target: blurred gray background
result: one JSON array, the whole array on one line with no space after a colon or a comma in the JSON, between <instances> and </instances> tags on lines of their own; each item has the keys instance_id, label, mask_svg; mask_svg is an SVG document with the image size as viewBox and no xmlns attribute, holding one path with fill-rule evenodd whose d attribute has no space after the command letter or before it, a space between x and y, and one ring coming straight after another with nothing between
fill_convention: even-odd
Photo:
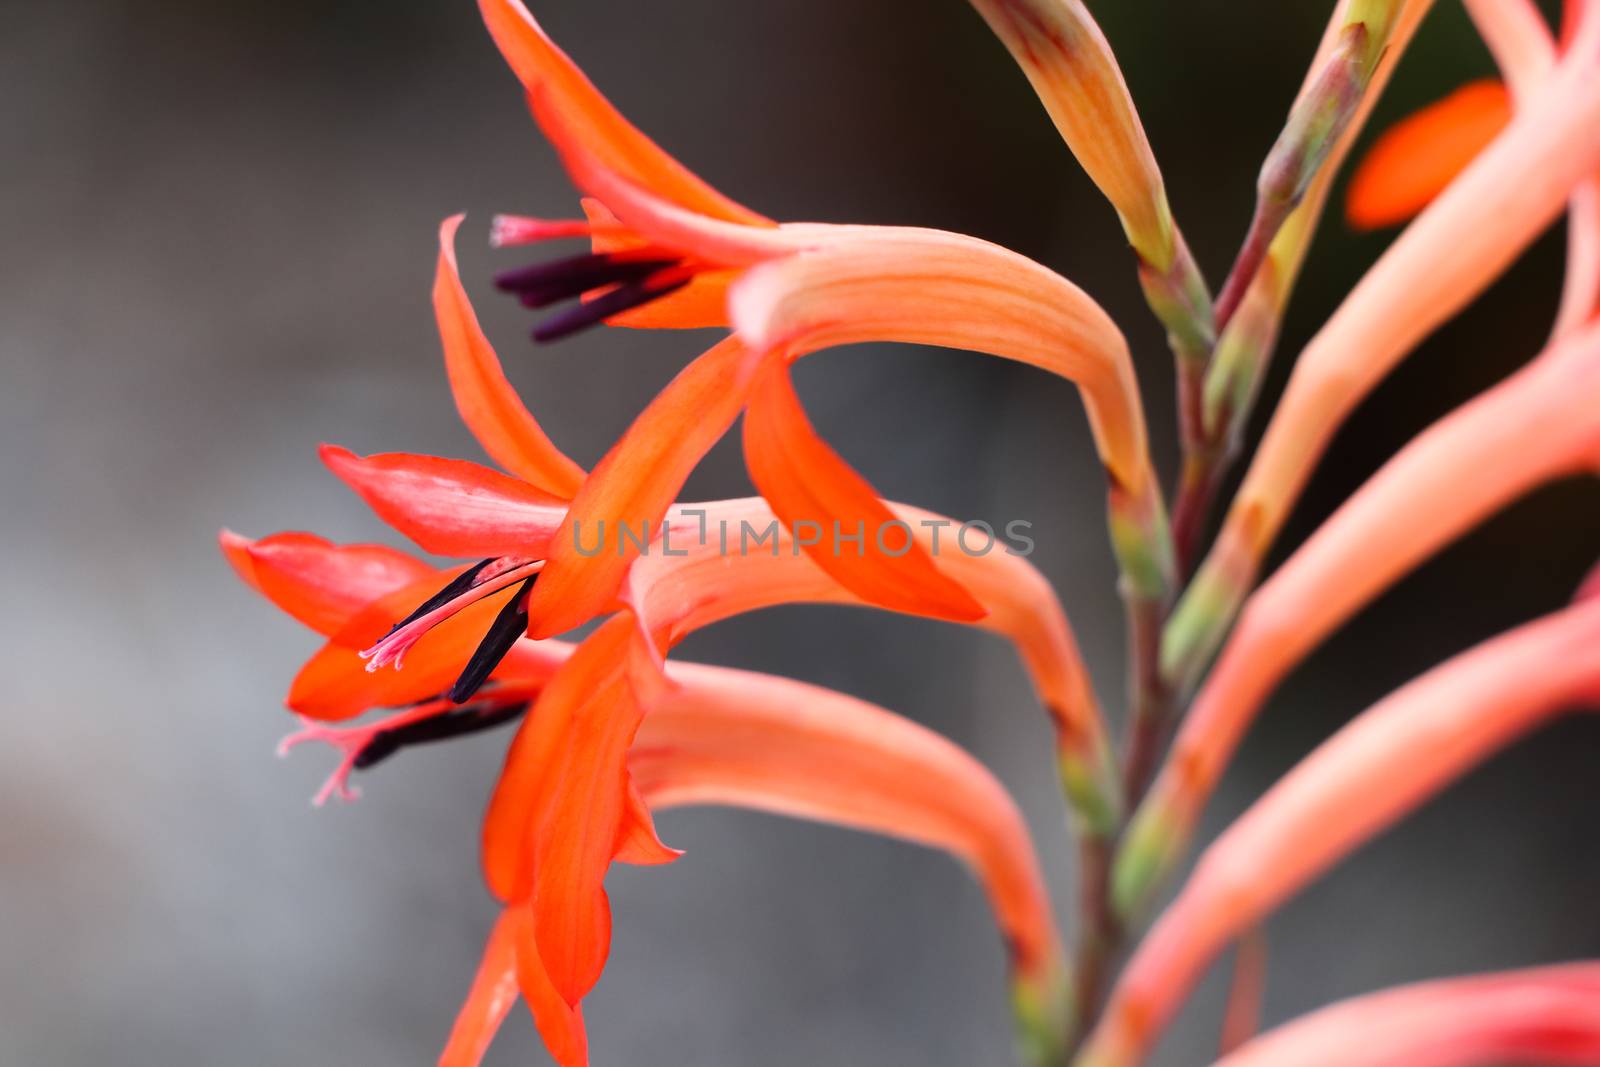
<instances>
[{"instance_id":1,"label":"blurred gray background","mask_svg":"<svg viewBox=\"0 0 1600 1067\"><path fill-rule=\"evenodd\" d=\"M13 3L0 32L6 255L0 265L0 563L7 704L0 733L0 1063L29 1065L398 1064L430 1062L448 1030L494 912L476 873L477 823L507 735L412 751L371 775L360 804L313 811L306 802L333 759L314 747L274 761L287 680L317 642L236 583L214 549L215 530L312 529L339 540L394 538L316 462L315 443L477 456L448 399L427 299L438 219L469 210L461 248L468 284L513 376L555 440L588 464L707 337L608 331L537 351L523 339L528 320L486 282L520 257L483 248L491 211L568 214L575 200L466 0ZM1164 463L1172 456L1169 358L1141 305L1121 235L1002 50L962 0L682 0L673 4L548 0L535 11L628 115L730 194L780 218L931 224L1012 244L1078 280L1124 324L1137 353ZM615 873L615 955L588 1008L596 1063L972 1065L1009 1062L1001 952L979 891L943 856L846 832L734 812L669 813L662 832L689 854L672 868ZM1512 749L1291 904L1271 926L1271 1020L1386 982L1599 953L1600 722L1572 719ZM870 347L806 361L799 382L820 429L888 495L961 516L1031 520L1108 704L1121 700L1121 637L1095 463L1072 390L1029 369L952 352ZM1352 713L1441 657L1565 601L1600 543L1596 486L1570 483L1537 494L1422 569L1319 653L1272 702L1207 818L1214 830ZM1215 283L1245 227L1253 180L1332 3L1099 3L1168 177L1176 212ZM986 760L1024 804L1066 915L1072 869L1038 713L1008 648L957 628L843 610L791 609L722 625L689 641L682 656L788 673L879 701L948 733ZM1528 358L1546 332L1559 281L1560 234L1549 236L1476 308L1431 341L1352 418L1297 513L1288 544L1304 534L1409 435ZM1403 65L1378 124L1491 68L1457 6L1446 0ZM1351 236L1335 218L1324 228L1283 345L1296 350L1388 238ZM1215 974L1161 1050L1161 1064L1208 1062L1222 986ZM737 451L722 447L692 480L689 497L746 492ZM495 1064L545 1062L532 1027L519 1010L489 1058Z\"/></svg>"}]
</instances>

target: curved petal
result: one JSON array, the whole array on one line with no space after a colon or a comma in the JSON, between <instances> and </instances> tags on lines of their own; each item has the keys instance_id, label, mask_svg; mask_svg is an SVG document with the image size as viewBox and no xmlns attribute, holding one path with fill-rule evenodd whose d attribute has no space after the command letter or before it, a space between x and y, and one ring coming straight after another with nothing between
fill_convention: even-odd
<instances>
[{"instance_id":1,"label":"curved petal","mask_svg":"<svg viewBox=\"0 0 1600 1067\"><path fill-rule=\"evenodd\" d=\"M1129 961L1084 1055L1089 1062L1117 1067L1139 1062L1210 961L1227 944L1345 856L1400 819L1472 767L1560 710L1600 702L1600 603L1586 601L1499 636L1421 676L1363 713L1284 777L1204 852L1188 882Z\"/></svg>"},{"instance_id":2,"label":"curved petal","mask_svg":"<svg viewBox=\"0 0 1600 1067\"><path fill-rule=\"evenodd\" d=\"M693 469L733 423L743 405L757 360L738 340L727 338L686 366L648 406L601 461L576 496L549 549L549 562L530 602L530 636L547 638L574 628L610 607L632 561L659 530L663 518Z\"/></svg>"},{"instance_id":3,"label":"curved petal","mask_svg":"<svg viewBox=\"0 0 1600 1067\"><path fill-rule=\"evenodd\" d=\"M516 909L506 909L495 923L464 1003L458 1013L445 1048L438 1061L438 1067L478 1067L498 1030L518 998L518 984L516 950L516 927L521 920Z\"/></svg>"},{"instance_id":4,"label":"curved petal","mask_svg":"<svg viewBox=\"0 0 1600 1067\"><path fill-rule=\"evenodd\" d=\"M516 959L519 988L532 1011L541 1037L559 1067L588 1067L587 1042L581 1008L568 1003L556 989L541 959L532 915L524 905L513 909L520 916L516 933L517 955Z\"/></svg>"},{"instance_id":5,"label":"curved petal","mask_svg":"<svg viewBox=\"0 0 1600 1067\"><path fill-rule=\"evenodd\" d=\"M478 1067L520 992L530 1007L539 1032L553 1060L561 1067L588 1067L587 1041L581 1011L566 1004L556 993L540 961L534 941L530 910L524 904L505 908L493 928L479 968L438 1063L438 1067Z\"/></svg>"},{"instance_id":6,"label":"curved petal","mask_svg":"<svg viewBox=\"0 0 1600 1067\"><path fill-rule=\"evenodd\" d=\"M984 886L1017 965L1024 973L1041 974L1060 966L1060 950L1048 896L1026 825L1003 786L967 752L909 719L836 692L774 676L688 664L672 664L668 674L679 685L646 716L628 760L633 779L654 808L694 804L730 805L858 828L946 850L969 865Z\"/></svg>"},{"instance_id":7,"label":"curved petal","mask_svg":"<svg viewBox=\"0 0 1600 1067\"><path fill-rule=\"evenodd\" d=\"M584 479L584 471L552 443L506 379L497 356L481 328L459 277L453 242L463 215L448 217L440 226L440 251L433 293L433 301L453 397L463 421L486 451L501 466L531 484L557 496L569 499Z\"/></svg>"},{"instance_id":8,"label":"curved petal","mask_svg":"<svg viewBox=\"0 0 1600 1067\"><path fill-rule=\"evenodd\" d=\"M796 545L766 502L758 498L681 506L671 514L661 542L632 566L623 594L655 645L667 650L694 631L733 616L782 604L810 603L863 604L857 596L835 581ZM962 547L963 524L902 505L890 505L926 552L943 551L942 563L987 612L977 625L1011 641L1026 665L1038 695L1056 723L1062 771L1074 805L1093 826L1106 829L1116 817L1120 792L1101 714L1068 622L1049 582L1023 556L975 538L970 551Z\"/></svg>"},{"instance_id":9,"label":"curved petal","mask_svg":"<svg viewBox=\"0 0 1600 1067\"><path fill-rule=\"evenodd\" d=\"M575 1004L598 978L609 948L610 917L602 880L617 851L628 806L626 752L645 710L635 691L642 675L639 628L632 614L623 611L591 634L550 682L514 739L483 824L483 852L486 881L498 898L533 900L539 953L557 990L568 1004Z\"/></svg>"},{"instance_id":10,"label":"curved petal","mask_svg":"<svg viewBox=\"0 0 1600 1067\"><path fill-rule=\"evenodd\" d=\"M223 552L242 579L299 622L324 635L333 636L366 606L386 595L436 575L435 568L396 549L372 544L336 545L314 534L294 532L280 533L253 541L224 529L219 538Z\"/></svg>"},{"instance_id":11,"label":"curved petal","mask_svg":"<svg viewBox=\"0 0 1600 1067\"><path fill-rule=\"evenodd\" d=\"M543 559L566 515L567 502L516 479L469 461L396 453L360 457L338 446L323 445L319 453L328 468L366 501L383 520L430 553L461 557L520 555Z\"/></svg>"},{"instance_id":12,"label":"curved petal","mask_svg":"<svg viewBox=\"0 0 1600 1067\"><path fill-rule=\"evenodd\" d=\"M1143 412L1126 341L1106 313L1076 286L1033 261L983 241L928 229L846 229L825 245L751 269L730 291L730 314L737 333L758 351L780 346L794 353L865 341L891 341L967 349L1028 363L1079 384L1102 458L1117 479L1135 495L1151 476Z\"/></svg>"},{"instance_id":13,"label":"curved petal","mask_svg":"<svg viewBox=\"0 0 1600 1067\"><path fill-rule=\"evenodd\" d=\"M726 198L670 156L618 113L571 60L547 36L519 0L479 0L479 10L500 52L531 96L540 100L539 116L547 136L554 141L574 140L609 166L687 209L747 225L771 225L766 219Z\"/></svg>"},{"instance_id":14,"label":"curved petal","mask_svg":"<svg viewBox=\"0 0 1600 1067\"><path fill-rule=\"evenodd\" d=\"M818 437L800 405L784 361L772 361L755 379L744 420L744 449L750 477L785 527L801 538L807 525L817 535L803 546L822 570L867 602L895 610L966 622L981 619L984 608L937 566L932 555L917 544L911 530L890 511L871 486ZM856 538L854 552L844 546L844 537Z\"/></svg>"},{"instance_id":15,"label":"curved petal","mask_svg":"<svg viewBox=\"0 0 1600 1067\"><path fill-rule=\"evenodd\" d=\"M1217 1067L1474 1067L1502 1063L1536 1063L1576 1067L1600 1063L1600 962L1581 962L1532 969L1418 983L1349 999L1296 1019L1260 1037L1218 1062Z\"/></svg>"},{"instance_id":16,"label":"curved petal","mask_svg":"<svg viewBox=\"0 0 1600 1067\"><path fill-rule=\"evenodd\" d=\"M1402 223L1422 210L1503 130L1511 115L1510 97L1504 85L1496 80L1479 80L1466 85L1390 127L1373 144L1354 172L1347 192L1346 215L1351 225L1359 229L1375 229Z\"/></svg>"}]
</instances>

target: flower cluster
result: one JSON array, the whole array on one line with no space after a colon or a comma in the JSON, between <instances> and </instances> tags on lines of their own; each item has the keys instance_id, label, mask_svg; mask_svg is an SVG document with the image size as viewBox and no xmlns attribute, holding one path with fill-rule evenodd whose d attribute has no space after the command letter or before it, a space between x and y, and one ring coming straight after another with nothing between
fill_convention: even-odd
<instances>
[{"instance_id":1,"label":"flower cluster","mask_svg":"<svg viewBox=\"0 0 1600 1067\"><path fill-rule=\"evenodd\" d=\"M1170 524L1127 342L1095 300L1046 266L975 238L920 228L775 222L714 190L618 114L517 0L479 0L482 18L582 197L580 218L497 217L491 240L502 249L582 239L586 248L503 271L496 286L541 314L532 337L546 343L591 327L723 327L725 338L686 365L589 472L556 447L511 387L461 285L454 248L460 215L443 222L433 300L450 387L461 417L499 470L466 460L321 449L327 467L424 553L466 561L447 568L378 544L334 545L309 533L222 537L222 549L245 582L326 639L291 684L287 704L304 722L283 748L317 740L341 756L318 801L355 796L350 779L407 747L518 723L482 826L483 877L503 909L440 1063L475 1065L520 995L559 1064L589 1062L581 1003L606 966L612 923L604 883L610 865L674 863L653 815L676 804L730 804L868 829L947 850L980 878L1006 943L1023 1052L1034 1062L1128 1067L1141 1061L1205 965L1295 891L1474 763L1554 712L1600 699L1600 577L1572 604L1435 668L1367 711L1282 780L1212 846L1112 985L1111 961L1190 842L1195 821L1246 727L1281 678L1363 605L1454 538L1539 483L1600 469L1600 2L1572 1L1559 42L1527 0L1468 0L1507 82L1472 85L1399 126L1377 143L1352 182L1348 215L1359 226L1411 222L1302 353L1216 540L1191 576L1210 503L1232 460L1333 176L1430 4L1425 0L1340 0L1306 82L1262 168L1256 211L1234 267L1214 301L1170 210L1159 170L1107 41L1080 0L974 0L1122 221L1148 301L1172 340L1182 406L1183 469ZM1108 529L1130 622L1130 733L1118 758L1061 604L1022 551L939 551L939 532L971 526L882 498L810 424L789 376L801 356L865 340L957 347L1033 365L1077 385L1106 475ZM968 754L903 717L846 696L782 678L670 660L692 630L764 607L805 602L853 604L981 627L1013 643L1056 734L1056 761L1081 851L1081 909L1071 939L1060 937L1030 837L1006 790ZM1346 415L1426 334L1485 288L1567 203L1572 221L1566 290L1552 342L1529 366L1409 443L1262 584L1257 574L1312 467ZM1600 977L1582 965L1414 987L1340 1006L1244 1044L1228 1063L1466 1063L1560 1052L1566 1062L1600 1062ZM758 498L680 502L689 473L741 417L744 458ZM1242 966L1229 1032L1244 1041L1261 974ZM1385 1040L1350 1042L1365 1027Z\"/></svg>"}]
</instances>

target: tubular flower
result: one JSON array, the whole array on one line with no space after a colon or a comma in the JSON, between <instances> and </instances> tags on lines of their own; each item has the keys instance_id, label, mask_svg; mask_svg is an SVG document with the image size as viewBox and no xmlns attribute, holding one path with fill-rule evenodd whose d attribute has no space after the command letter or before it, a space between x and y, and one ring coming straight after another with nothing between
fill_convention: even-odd
<instances>
[{"instance_id":1,"label":"tubular flower","mask_svg":"<svg viewBox=\"0 0 1600 1067\"><path fill-rule=\"evenodd\" d=\"M1549 223L1575 188L1600 167L1600 18L1585 19L1568 50L1536 97L1516 112L1507 128L1401 235L1351 293L1302 354L1216 542L1178 606L1163 641L1162 657L1166 675L1185 690L1191 686L1227 628L1313 465L1347 413L1425 335L1475 296Z\"/></svg>"},{"instance_id":2,"label":"tubular flower","mask_svg":"<svg viewBox=\"0 0 1600 1067\"><path fill-rule=\"evenodd\" d=\"M1467 1067L1503 1063L1536 1063L1577 1067L1600 1062L1600 963L1587 961L1525 970L1424 982L1359 997L1323 1009L1265 1034L1218 1062L1218 1067Z\"/></svg>"},{"instance_id":3,"label":"tubular flower","mask_svg":"<svg viewBox=\"0 0 1600 1067\"><path fill-rule=\"evenodd\" d=\"M1065 974L1042 877L1022 819L1004 790L975 760L942 738L885 710L828 690L766 675L691 664L670 664L662 688L636 687L623 694L613 684L635 633L630 614L617 615L581 646L522 640L478 706L456 711L444 700L431 701L364 725L330 728L312 724L287 742L324 741L341 751L341 763L323 793L349 797L348 774L383 761L401 748L500 725L537 705L516 745L495 802L526 786L592 802L605 794L593 777L574 790L571 774L607 763L583 755L622 756L624 784L606 861L667 862L676 856L656 839L650 812L688 804L727 804L845 825L911 840L950 852L973 869L988 893L1012 954L1020 1002L1046 1010ZM337 633L362 614L372 613L433 569L401 553L372 546L335 546L309 535L285 534L255 542L224 532L223 550L246 580L295 617L323 633ZM529 1002L552 1054L563 1064L586 1062L581 1015L564 997L569 974L551 969L540 949L540 910L530 887L522 887L496 925L479 971L441 1063L476 1064L519 992ZM544 752L542 782L523 782L517 754L541 734L563 742L559 752ZM586 714L619 704L635 708L631 744ZM598 815L591 809L561 813L560 825L594 828ZM639 695L651 696L649 716L637 714ZM594 752L584 744L603 745L609 736L613 752ZM652 673L652 657L637 665Z\"/></svg>"},{"instance_id":4,"label":"tubular flower","mask_svg":"<svg viewBox=\"0 0 1600 1067\"><path fill-rule=\"evenodd\" d=\"M1492 640L1422 676L1362 714L1283 778L1204 852L1188 882L1137 951L1113 993L1105 1015L1079 1061L1081 1067L1122 1067L1139 1062L1204 967L1223 947L1336 862L1482 760L1557 712L1600 704L1600 658L1592 654L1600 638L1600 601L1588 599Z\"/></svg>"},{"instance_id":5,"label":"tubular flower","mask_svg":"<svg viewBox=\"0 0 1600 1067\"><path fill-rule=\"evenodd\" d=\"M1593 325L1555 346L1517 374L1436 424L1406 447L1340 508L1248 601L1238 625L1180 729L1170 761L1134 819L1117 865L1117 899L1124 914L1135 912L1163 873L1174 865L1199 814L1249 723L1275 685L1339 626L1416 565L1489 516L1537 486L1562 477L1600 473L1600 423L1592 415L1600 403L1600 325Z\"/></svg>"},{"instance_id":6,"label":"tubular flower","mask_svg":"<svg viewBox=\"0 0 1600 1067\"><path fill-rule=\"evenodd\" d=\"M984 890L1008 952L1014 1012L1030 1067L1138 1067L1208 965L1237 945L1222 1063L1478 1064L1522 1054L1600 1065L1590 965L1398 989L1255 1038L1266 972L1263 922L1291 896L1482 760L1561 711L1600 703L1600 566L1567 608L1498 636L1418 677L1350 722L1222 833L1142 942L1123 950L1154 890L1177 864L1244 731L1286 673L1408 571L1520 496L1555 479L1600 472L1600 0L1569 0L1559 42L1530 0L1464 0L1506 83L1471 87L1383 138L1351 187L1352 216L1365 223L1421 212L1307 345L1214 545L1176 605L1335 175L1432 0L1339 0L1305 81L1259 176L1253 221L1216 306L1173 220L1161 174L1108 43L1081 0L972 0L1023 69L1069 146L1117 211L1178 359L1182 472L1170 530L1127 341L1095 300L1041 264L979 239L923 228L775 222L731 200L672 158L615 110L517 0L477 0L481 16L580 194L581 218L496 217L490 241L500 248L577 239L576 253L503 271L496 285L542 315L532 336L546 342L598 325L725 330L652 400L590 471L560 451L512 387L463 287L453 245L463 216L442 222L432 299L453 401L490 462L321 446L321 461L387 523L447 566L378 545L335 545L305 532L220 540L240 578L324 639L292 681L286 702L300 721L279 752L325 743L336 762L313 802L356 797L355 778L408 748L516 724L480 828L482 877L501 910L439 1062L475 1067L519 998L561 1067L589 1063L583 1000L604 974L613 935L607 880L614 864L666 865L681 857L657 832L658 813L679 805L724 804L866 830L943 850L970 868ZM1047 579L992 529L888 501L816 432L791 379L802 356L863 341L963 348L1041 368L1076 385L1108 484L1108 520L1130 635L1124 752L1116 758L1073 633ZM856 605L980 627L1013 645L1047 714L1079 850L1076 937L1063 946L1027 828L1007 792L973 757L916 724L854 698L781 678L669 660L698 629L772 606ZM1321 452L1350 411L1418 341L1488 285L1566 204L1571 216L1567 277L1555 330L1538 358L1404 446L1257 590L1257 573ZM754 497L696 503L679 499L694 468L738 422Z\"/></svg>"},{"instance_id":7,"label":"tubular flower","mask_svg":"<svg viewBox=\"0 0 1600 1067\"><path fill-rule=\"evenodd\" d=\"M584 298L534 331L546 340L636 309L655 309L650 325L732 323L736 333L680 378L682 391L702 395L709 386L722 395L709 412L693 412L699 429L671 452L670 467L684 476L745 406L760 368L829 346L871 339L968 348L1038 366L1079 383L1112 484L1113 534L1129 583L1143 598L1164 598L1172 571L1165 515L1148 456L1144 419L1126 343L1100 307L1070 282L1028 259L978 239L916 228L773 223L708 195L707 187L647 142L608 105L516 0L480 0L489 30L526 89L534 115L585 194L595 252L504 274L499 283L535 307ZM531 603L535 635L555 635L611 594L622 566L578 566L558 555ZM645 498L607 483L637 479L636 465L616 460L573 510L572 522L657 523L677 488ZM836 491L772 503L786 520L854 523L872 516L827 511L835 502L861 502L863 487L826 448L804 450L827 460L800 471ZM878 570L898 571L902 584L959 613L948 589L928 580L936 571L914 551L903 557L874 550ZM505 220L501 237L568 233L572 224L551 227L534 220ZM664 393L647 417L671 418L690 407ZM816 555L847 585L862 571ZM777 418L779 439L797 437L797 420ZM793 406L767 404L750 421L765 411L793 412ZM771 440L773 435L753 431L746 443ZM623 503L640 509L632 514L609 510ZM720 292L726 311L707 297Z\"/></svg>"}]
</instances>

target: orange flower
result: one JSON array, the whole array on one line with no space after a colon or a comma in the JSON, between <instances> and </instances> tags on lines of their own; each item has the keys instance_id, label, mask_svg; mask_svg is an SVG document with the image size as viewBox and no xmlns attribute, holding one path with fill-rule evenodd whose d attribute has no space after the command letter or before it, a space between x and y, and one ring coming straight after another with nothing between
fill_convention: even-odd
<instances>
[{"instance_id":1,"label":"orange flower","mask_svg":"<svg viewBox=\"0 0 1600 1067\"><path fill-rule=\"evenodd\" d=\"M502 242L590 232L594 252L501 274L499 284L534 307L582 299L535 328L536 339L551 339L597 323L699 326L732 323L737 333L690 366L642 417L652 427L646 440L624 438L579 493L568 523L610 530L598 559L574 561L573 537L558 537L550 568L530 600L531 634L544 637L565 631L613 595L632 551L615 532L619 524L657 523L694 464L747 406L762 370L829 346L874 339L967 348L1039 366L1078 383L1112 484L1116 544L1137 591L1153 600L1164 596L1171 570L1165 515L1148 456L1144 418L1126 342L1100 307L1070 282L1026 258L975 238L916 228L774 223L718 195L628 124L552 43L518 0L479 0L485 22L526 90L533 113L584 193L588 222L502 219L496 231ZM746 449L760 487L786 524L803 521L876 531L887 521L870 488L818 440L787 396L783 374L773 370L750 412ZM896 608L915 598L925 611L967 619L972 607L914 545L902 556L873 544L859 557L810 550L835 579L864 595L894 587ZM785 477L773 462L780 456L801 457ZM822 489L800 493L801 481Z\"/></svg>"},{"instance_id":2,"label":"orange flower","mask_svg":"<svg viewBox=\"0 0 1600 1067\"><path fill-rule=\"evenodd\" d=\"M667 862L677 856L655 837L651 810L687 804L731 804L868 829L944 849L974 868L989 894L1012 954L1020 993L1047 1000L1062 979L1060 950L1044 884L1022 819L1002 787L961 749L892 713L827 690L761 674L677 663L653 684L654 658L638 641L631 613L623 612L578 646L521 640L494 683L470 709L454 712L438 699L364 725L331 728L314 723L287 740L288 746L318 739L342 751L341 763L323 793L347 796L350 771L373 765L403 746L497 725L538 704L516 740L485 828L487 847L498 850L508 808L543 825L510 833L505 855L533 860L533 869L511 874L507 909L497 925L442 1062L475 1064L519 991L528 1000L552 1053L563 1065L586 1062L582 1017L569 993L593 983L607 940L604 895L597 882L610 862ZM225 533L222 547L244 578L293 615L324 633L336 633L386 605L432 569L396 551L370 546L337 547L308 535L288 534L253 542ZM593 839L598 831L603 848L564 848L570 833ZM560 890L586 887L588 906L581 909ZM669 596L655 599L656 610L684 610ZM540 891L561 895L559 906L541 905ZM818 573L804 557L790 556L800 569ZM644 654L629 668L628 647Z\"/></svg>"}]
</instances>

